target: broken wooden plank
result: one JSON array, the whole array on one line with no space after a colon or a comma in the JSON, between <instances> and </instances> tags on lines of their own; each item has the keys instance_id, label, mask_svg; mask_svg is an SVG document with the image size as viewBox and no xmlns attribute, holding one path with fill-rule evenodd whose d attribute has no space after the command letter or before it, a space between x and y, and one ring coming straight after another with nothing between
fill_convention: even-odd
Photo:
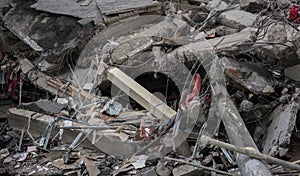
<instances>
[{"instance_id":1,"label":"broken wooden plank","mask_svg":"<svg viewBox=\"0 0 300 176\"><path fill-rule=\"evenodd\" d=\"M122 0L124 1L116 0L96 0L98 6L101 11L104 15L110 15L122 13L130 11L133 11L137 9L145 9L151 7L160 5L159 4L159 2L151 0Z\"/></svg>"},{"instance_id":2,"label":"broken wooden plank","mask_svg":"<svg viewBox=\"0 0 300 176\"><path fill-rule=\"evenodd\" d=\"M173 176L191 176L204 175L204 171L201 169L199 169L193 166L189 165L183 165L178 167L174 169L173 168L172 174L173 172Z\"/></svg>"},{"instance_id":3,"label":"broken wooden plank","mask_svg":"<svg viewBox=\"0 0 300 176\"><path fill-rule=\"evenodd\" d=\"M113 68L108 70L108 80L109 80L141 105L147 110L151 113L158 118L162 119L167 124L169 120L176 115L176 111L172 109L162 101L152 94L147 90L144 88L134 80L117 68Z\"/></svg>"},{"instance_id":4,"label":"broken wooden plank","mask_svg":"<svg viewBox=\"0 0 300 176\"><path fill-rule=\"evenodd\" d=\"M78 93L83 97L89 100L90 100L94 97L92 95L87 92L76 87L71 84L69 85L65 88L63 88L65 84L60 80L50 79L45 82L50 85L50 86L54 88L58 88L60 91L65 92L70 96L74 96L74 94L78 94Z\"/></svg>"},{"instance_id":5,"label":"broken wooden plank","mask_svg":"<svg viewBox=\"0 0 300 176\"><path fill-rule=\"evenodd\" d=\"M60 97L66 97L66 98L70 97L74 98L75 101L80 101L80 99L86 99L90 100L94 97L93 96L87 92L83 90L80 90L76 87L70 84L70 85L65 88L63 88L64 82L63 84L61 80L54 78L34 69L36 67L27 59L22 59L20 62L21 69L23 73L27 76L27 79L31 80L34 84L43 89L48 91L54 95L58 95Z\"/></svg>"}]
</instances>

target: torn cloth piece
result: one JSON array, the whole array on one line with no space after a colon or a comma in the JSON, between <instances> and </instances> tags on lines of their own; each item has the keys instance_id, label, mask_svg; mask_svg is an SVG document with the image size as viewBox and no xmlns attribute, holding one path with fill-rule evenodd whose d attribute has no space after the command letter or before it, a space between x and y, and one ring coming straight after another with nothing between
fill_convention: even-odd
<instances>
[{"instance_id":1,"label":"torn cloth piece","mask_svg":"<svg viewBox=\"0 0 300 176\"><path fill-rule=\"evenodd\" d=\"M16 74L12 73L7 73L6 76L6 82L7 88L7 92L10 93L12 98L15 99L17 98L17 94L16 96L14 89L15 90L20 81L20 79Z\"/></svg>"},{"instance_id":2,"label":"torn cloth piece","mask_svg":"<svg viewBox=\"0 0 300 176\"><path fill-rule=\"evenodd\" d=\"M3 55L1 51L0 52L0 63L2 61L3 57Z\"/></svg>"},{"instance_id":3,"label":"torn cloth piece","mask_svg":"<svg viewBox=\"0 0 300 176\"><path fill-rule=\"evenodd\" d=\"M102 75L102 74L105 70L103 59L102 61L101 59L97 72L98 75Z\"/></svg>"},{"instance_id":4,"label":"torn cloth piece","mask_svg":"<svg viewBox=\"0 0 300 176\"><path fill-rule=\"evenodd\" d=\"M189 101L193 99L197 96L198 96L201 90L201 78L199 74L195 74L194 77L194 86L191 94L188 95L185 101L185 105L186 106L188 105ZM183 107L184 105L182 104L180 104L180 107Z\"/></svg>"}]
</instances>

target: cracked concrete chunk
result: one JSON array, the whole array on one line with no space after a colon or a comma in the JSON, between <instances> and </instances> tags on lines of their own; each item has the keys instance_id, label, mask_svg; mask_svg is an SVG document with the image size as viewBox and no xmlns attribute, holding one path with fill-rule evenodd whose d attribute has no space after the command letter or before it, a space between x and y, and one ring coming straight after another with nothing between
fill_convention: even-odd
<instances>
[{"instance_id":1,"label":"cracked concrete chunk","mask_svg":"<svg viewBox=\"0 0 300 176\"><path fill-rule=\"evenodd\" d=\"M300 81L300 65L294 65L296 66L289 67L285 69L285 76L287 76L287 77L296 81Z\"/></svg>"},{"instance_id":2,"label":"cracked concrete chunk","mask_svg":"<svg viewBox=\"0 0 300 176\"><path fill-rule=\"evenodd\" d=\"M171 175L171 171L166 167L164 165L161 161L159 161L156 167L156 173L160 176L167 176Z\"/></svg>"},{"instance_id":3,"label":"cracked concrete chunk","mask_svg":"<svg viewBox=\"0 0 300 176\"><path fill-rule=\"evenodd\" d=\"M267 5L267 1L265 0L240 0L239 5L240 5L242 9L247 11L252 12L252 13L261 11L264 7L264 5Z\"/></svg>"},{"instance_id":4,"label":"cracked concrete chunk","mask_svg":"<svg viewBox=\"0 0 300 176\"><path fill-rule=\"evenodd\" d=\"M241 10L228 10L230 11L226 11L221 14L220 15L221 20L221 24L237 29L241 29L245 27L249 27L252 26L258 15L254 14Z\"/></svg>"},{"instance_id":5,"label":"cracked concrete chunk","mask_svg":"<svg viewBox=\"0 0 300 176\"><path fill-rule=\"evenodd\" d=\"M284 23L273 21L275 20L270 20L265 22L265 24L270 24L270 26L264 32L260 32L259 35L263 37L257 41L260 43L280 43L276 45L265 45L259 46L263 54L271 58L278 59L280 63L278 64L285 67L292 66L298 63L299 65L299 50L295 49L295 47L298 48L300 43L299 36L300 36L296 29Z\"/></svg>"},{"instance_id":6,"label":"cracked concrete chunk","mask_svg":"<svg viewBox=\"0 0 300 176\"><path fill-rule=\"evenodd\" d=\"M115 0L96 0L98 6L102 13L106 15L110 15L115 14L122 13L130 11L134 9L148 8L149 7L157 6L158 2L157 1L147 0L127 0L123 1Z\"/></svg>"},{"instance_id":7,"label":"cracked concrete chunk","mask_svg":"<svg viewBox=\"0 0 300 176\"><path fill-rule=\"evenodd\" d=\"M200 5L202 3L208 3L211 1L209 0L189 0L187 1L191 4Z\"/></svg>"},{"instance_id":8,"label":"cracked concrete chunk","mask_svg":"<svg viewBox=\"0 0 300 176\"><path fill-rule=\"evenodd\" d=\"M201 170L196 167L188 165L183 165L178 167L174 169L173 168L172 174L173 172L173 176L196 176L204 174L203 171L204 170Z\"/></svg>"},{"instance_id":9,"label":"cracked concrete chunk","mask_svg":"<svg viewBox=\"0 0 300 176\"><path fill-rule=\"evenodd\" d=\"M49 16L48 14L36 11L30 7L35 1L29 0L25 2L20 0L13 1L17 5L7 13L3 19L6 26L12 33L29 46L36 51L47 51L47 61L52 62L56 62L63 51L71 48L75 49L81 39L78 39L78 34L81 30L81 26L77 22L77 20L70 17L64 16Z\"/></svg>"},{"instance_id":10,"label":"cracked concrete chunk","mask_svg":"<svg viewBox=\"0 0 300 176\"><path fill-rule=\"evenodd\" d=\"M143 173L141 174L144 176L157 176L155 169L155 167L151 167L151 168Z\"/></svg>"},{"instance_id":11,"label":"cracked concrete chunk","mask_svg":"<svg viewBox=\"0 0 300 176\"><path fill-rule=\"evenodd\" d=\"M36 112L48 114L59 114L66 105L60 105L51 101L47 100L40 100L36 102L26 103L22 104L21 106L22 108L30 110Z\"/></svg>"},{"instance_id":12,"label":"cracked concrete chunk","mask_svg":"<svg viewBox=\"0 0 300 176\"><path fill-rule=\"evenodd\" d=\"M180 61L184 61L184 59L189 59L186 61L192 61L196 58L192 57L184 57L184 52L186 52L185 55L189 53L193 53L192 55L198 54L202 55L203 53L207 57L212 55L208 55L208 52L212 51L214 48L214 52L219 53L223 52L224 51L231 53L237 52L239 50L244 46L243 43L251 41L252 33L250 32L252 31L247 29L246 29L242 31L241 32L221 37L217 37L209 40L203 40L193 43L188 44L173 51L170 55L177 55L172 57L177 57ZM188 50L185 49L188 48Z\"/></svg>"},{"instance_id":13,"label":"cracked concrete chunk","mask_svg":"<svg viewBox=\"0 0 300 176\"><path fill-rule=\"evenodd\" d=\"M144 51L149 48L150 48L153 42L152 38L150 37L135 37L137 38L133 38L121 43L120 44L118 47L113 50L111 57L111 59L113 63L122 64L126 59L131 58L136 54L140 52Z\"/></svg>"},{"instance_id":14,"label":"cracked concrete chunk","mask_svg":"<svg viewBox=\"0 0 300 176\"><path fill-rule=\"evenodd\" d=\"M292 102L286 105L281 105L276 108L270 115L269 117L270 117L272 121L269 127L266 132L265 139L263 147L263 153L269 155L274 156L278 154L283 157L286 154L287 150L283 150L283 146L284 147L290 143L290 139L295 125L299 104L295 102Z\"/></svg>"},{"instance_id":15,"label":"cracked concrete chunk","mask_svg":"<svg viewBox=\"0 0 300 176\"><path fill-rule=\"evenodd\" d=\"M81 6L81 3L77 1L71 0L50 0L52 1L46 0L38 0L38 1L35 6L35 9L38 10L49 12L53 13L60 14L68 15L80 18L83 18L96 17L96 15L100 13L100 12L97 7L95 1L92 1L90 5L86 6Z\"/></svg>"},{"instance_id":16,"label":"cracked concrete chunk","mask_svg":"<svg viewBox=\"0 0 300 176\"><path fill-rule=\"evenodd\" d=\"M258 94L263 93L267 93L274 92L274 89L272 85L272 81L270 76L268 72L264 71L264 70L260 65L252 63L240 63L232 59L227 58L223 57L221 60L221 63L224 68L225 74L236 82L243 86L254 93Z\"/></svg>"},{"instance_id":17,"label":"cracked concrete chunk","mask_svg":"<svg viewBox=\"0 0 300 176\"><path fill-rule=\"evenodd\" d=\"M4 7L9 5L12 1L13 0L1 0L0 3L0 7Z\"/></svg>"},{"instance_id":18,"label":"cracked concrete chunk","mask_svg":"<svg viewBox=\"0 0 300 176\"><path fill-rule=\"evenodd\" d=\"M223 26L219 26L215 28L216 32L217 35L224 36L234 34L238 32L238 29L230 28L232 27Z\"/></svg>"},{"instance_id":19,"label":"cracked concrete chunk","mask_svg":"<svg viewBox=\"0 0 300 176\"><path fill-rule=\"evenodd\" d=\"M213 0L209 2L208 5L210 9L216 8L216 10L223 10L227 8L228 6L228 4L221 0Z\"/></svg>"}]
</instances>

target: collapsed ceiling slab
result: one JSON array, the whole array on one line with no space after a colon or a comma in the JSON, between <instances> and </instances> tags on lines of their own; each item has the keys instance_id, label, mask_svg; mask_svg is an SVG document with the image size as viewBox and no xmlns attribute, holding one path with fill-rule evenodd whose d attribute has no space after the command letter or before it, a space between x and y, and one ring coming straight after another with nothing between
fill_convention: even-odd
<instances>
[{"instance_id":1,"label":"collapsed ceiling slab","mask_svg":"<svg viewBox=\"0 0 300 176\"><path fill-rule=\"evenodd\" d=\"M46 13L42 13L35 10L30 7L35 1L26 1L25 3L21 0L14 1L15 7L10 10L5 16L3 21L6 27L21 40L28 45L35 51L39 52L43 52L47 57L55 59L50 55L58 56L64 51L74 48L78 45L80 39L78 35L82 28L80 24L78 24L76 19L70 17L50 15Z\"/></svg>"},{"instance_id":2,"label":"collapsed ceiling slab","mask_svg":"<svg viewBox=\"0 0 300 176\"><path fill-rule=\"evenodd\" d=\"M52 13L59 14L67 15L79 18L93 18L97 16L100 13L94 0L87 6L82 6L80 2L72 0L50 0L52 1L44 0L39 0L33 7L37 10L44 11Z\"/></svg>"},{"instance_id":3,"label":"collapsed ceiling slab","mask_svg":"<svg viewBox=\"0 0 300 176\"><path fill-rule=\"evenodd\" d=\"M108 15L110 15L122 13L135 10L138 9L145 9L151 7L157 6L158 5L158 1L146 0L127 0L123 1L115 0L96 0L97 4L97 5L103 14Z\"/></svg>"}]
</instances>

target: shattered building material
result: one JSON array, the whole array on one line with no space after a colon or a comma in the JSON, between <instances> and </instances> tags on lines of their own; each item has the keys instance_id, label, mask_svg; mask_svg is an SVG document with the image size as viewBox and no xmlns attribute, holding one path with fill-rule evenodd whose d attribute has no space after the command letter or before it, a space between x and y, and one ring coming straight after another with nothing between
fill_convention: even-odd
<instances>
[{"instance_id":1,"label":"shattered building material","mask_svg":"<svg viewBox=\"0 0 300 176\"><path fill-rule=\"evenodd\" d=\"M209 3L209 0L189 0L187 1L191 4L200 5L202 3Z\"/></svg>"},{"instance_id":2,"label":"shattered building material","mask_svg":"<svg viewBox=\"0 0 300 176\"><path fill-rule=\"evenodd\" d=\"M243 0L239 2L215 0L156 1L148 0L127 0L123 1L109 0L54 1L36 0L2 0L0 4L0 43L0 96L13 102L12 108L19 102L23 105L10 109L11 114L7 117L11 127L19 131L9 129L7 123L0 122L0 144L6 148L0 151L0 161L4 161L0 168L0 172L8 170L13 175L38 175L43 171L48 175L151 175L263 175L295 173L289 169L299 170L299 165L294 162L297 148L299 142L297 137L298 121L298 103L299 79L297 75L300 62L299 57L298 6L286 0L277 1ZM267 154L283 157L286 161L272 157ZM281 165L280 171L275 167ZM270 169L269 163L274 164ZM216 136L219 140L213 140Z\"/></svg>"},{"instance_id":3,"label":"shattered building material","mask_svg":"<svg viewBox=\"0 0 300 176\"><path fill-rule=\"evenodd\" d=\"M92 95L91 95L87 92L76 87L71 84L67 83L64 83L60 80L56 78L56 79L51 76L49 76L44 73L35 70L35 66L27 59L23 59L20 61L20 65L21 69L25 75L27 75L28 79L33 81L34 80L35 85L42 88L50 92L54 95L57 94L61 97L72 97L79 102L84 99L88 99L90 100L92 99Z\"/></svg>"},{"instance_id":4,"label":"shattered building material","mask_svg":"<svg viewBox=\"0 0 300 176\"><path fill-rule=\"evenodd\" d=\"M266 1L262 0L240 0L239 5L240 3L240 5L243 10L251 12L260 11L262 10L264 4L266 4Z\"/></svg>"},{"instance_id":5,"label":"shattered building material","mask_svg":"<svg viewBox=\"0 0 300 176\"><path fill-rule=\"evenodd\" d=\"M51 101L47 100L40 100L36 102L26 103L21 104L21 108L33 111L50 115L53 114L58 114L67 106L65 105L60 105Z\"/></svg>"},{"instance_id":6,"label":"shattered building material","mask_svg":"<svg viewBox=\"0 0 300 176\"><path fill-rule=\"evenodd\" d=\"M232 27L223 26L219 26L215 28L216 34L220 36L224 36L233 34L238 32L238 29L230 28Z\"/></svg>"},{"instance_id":7,"label":"shattered building material","mask_svg":"<svg viewBox=\"0 0 300 176\"><path fill-rule=\"evenodd\" d=\"M112 83L116 85L123 91L140 104L147 110L151 113L158 118L162 119L167 124L169 120L176 115L176 112L155 96L153 95L144 88L137 83L131 78L129 77L120 70L116 68L108 70L108 78Z\"/></svg>"},{"instance_id":8,"label":"shattered building material","mask_svg":"<svg viewBox=\"0 0 300 176\"><path fill-rule=\"evenodd\" d=\"M236 82L240 84L255 94L270 93L274 92L271 76L268 72L264 71L261 66L257 64L245 63L239 63L231 59L223 57L220 61L222 65L227 76L234 80Z\"/></svg>"},{"instance_id":9,"label":"shattered building material","mask_svg":"<svg viewBox=\"0 0 300 176\"><path fill-rule=\"evenodd\" d=\"M176 57L181 61L182 62L194 61L198 59L192 56L193 55L197 55L192 53L205 53L210 52L213 50L217 53L221 53L225 51L231 53L232 53L236 52L240 50L246 45L242 44L247 42L252 41L252 33L250 28L248 28L244 30L240 32L229 35L218 37L208 40L203 40L189 43L178 49L173 51L170 55L170 57L177 58L173 55L180 54L180 55ZM190 57L181 57L182 52L183 53L186 52L190 54Z\"/></svg>"},{"instance_id":10,"label":"shattered building material","mask_svg":"<svg viewBox=\"0 0 300 176\"><path fill-rule=\"evenodd\" d=\"M133 57L137 54L141 52L145 51L151 47L154 43L154 41L151 36L147 37L133 38L132 40L128 40L125 42L121 43L120 42L118 47L114 49L114 51L111 56L111 60L112 62L117 64L121 64L128 59Z\"/></svg>"},{"instance_id":11,"label":"shattered building material","mask_svg":"<svg viewBox=\"0 0 300 176\"><path fill-rule=\"evenodd\" d=\"M220 0L213 0L209 2L208 5L208 6L210 9L211 10L215 8L217 8L214 10L220 11L225 10L228 6L229 5L225 2Z\"/></svg>"},{"instance_id":12,"label":"shattered building material","mask_svg":"<svg viewBox=\"0 0 300 176\"><path fill-rule=\"evenodd\" d=\"M299 105L297 102L293 101L288 104L284 105L279 105L269 116L271 122L265 134L263 146L263 153L272 156L277 156L275 155L283 156L287 154L288 148L284 147L287 146L290 142L291 137L294 129L297 116L298 108L299 110Z\"/></svg>"},{"instance_id":13,"label":"shattered building material","mask_svg":"<svg viewBox=\"0 0 300 176\"><path fill-rule=\"evenodd\" d=\"M163 164L165 163L163 163L160 161L159 161L156 167L156 173L160 176L165 176L163 175L168 176L170 176L171 175L171 171Z\"/></svg>"},{"instance_id":14,"label":"shattered building material","mask_svg":"<svg viewBox=\"0 0 300 176\"><path fill-rule=\"evenodd\" d=\"M257 41L254 45L254 47L259 49L259 51L262 56L261 58L265 58L270 59L269 64L273 62L277 62L277 70L282 70L282 68L289 67L293 66L297 64L300 64L298 51L297 48L299 43L298 34L298 29L291 26L287 23L283 22L276 22L275 20L266 18L259 18L262 24L268 26L261 28L264 30L259 30L255 37Z\"/></svg>"},{"instance_id":15,"label":"shattered building material","mask_svg":"<svg viewBox=\"0 0 300 176\"><path fill-rule=\"evenodd\" d=\"M231 99L228 96L227 88L223 85L225 87L219 87L219 85L216 85L212 84L218 87L212 87L213 91L213 97L216 98L216 108L218 117L222 120L226 128L227 134L231 143L241 147L251 147L255 150L259 151L258 150L238 111ZM187 53L191 52L193 57L198 56L205 68L209 68L209 65L212 65L210 69L214 71L212 75L216 76L216 78L223 77L224 73L222 68L218 62L217 56L215 56L207 51L200 50L198 49L203 47L196 42L187 45L172 52L177 54L181 52L185 53L185 58L188 56ZM249 159L249 157L244 155L238 155L238 157L236 158L242 173L246 175L254 175L258 174L265 175L271 175L271 174L264 163L258 160L254 159ZM205 53L207 58L213 60L207 60L201 57ZM212 49L211 45L207 44L207 50ZM217 124L213 128L217 127L219 125ZM218 92L220 94L214 94ZM212 62L214 64L209 64Z\"/></svg>"},{"instance_id":16,"label":"shattered building material","mask_svg":"<svg viewBox=\"0 0 300 176\"><path fill-rule=\"evenodd\" d=\"M200 174L200 175L204 173L200 171L202 170L200 170L198 169L193 166L187 165L183 165L178 167L174 169L173 168L172 174L173 172L173 176L196 176Z\"/></svg>"},{"instance_id":17,"label":"shattered building material","mask_svg":"<svg viewBox=\"0 0 300 176\"><path fill-rule=\"evenodd\" d=\"M108 1L102 0L96 0L98 6L101 11L104 15L108 15L124 13L125 12L132 11L136 10L143 9L155 6L159 3L158 1L146 0L130 0L122 1L112 0Z\"/></svg>"},{"instance_id":18,"label":"shattered building material","mask_svg":"<svg viewBox=\"0 0 300 176\"><path fill-rule=\"evenodd\" d=\"M220 19L221 24L237 29L242 29L246 27L251 27L254 23L257 17L257 15L247 12L240 10L229 10L220 14L221 21Z\"/></svg>"},{"instance_id":19,"label":"shattered building material","mask_svg":"<svg viewBox=\"0 0 300 176\"><path fill-rule=\"evenodd\" d=\"M263 160L267 162L272 163L283 166L290 169L297 170L299 171L300 170L300 166L296 164L292 163L279 159L273 157L268 155L262 154L252 149L247 148L243 148L239 147L229 144L219 141L209 138L211 137L206 136L202 136L203 142L206 143L218 146L224 148L234 151L238 153L244 154L257 159Z\"/></svg>"},{"instance_id":20,"label":"shattered building material","mask_svg":"<svg viewBox=\"0 0 300 176\"><path fill-rule=\"evenodd\" d=\"M49 58L48 61L53 63L57 63L57 57L60 57L62 53L67 50L76 48L80 40L78 35L78 31L81 31L81 26L77 22L77 21L69 17L62 16L57 18L43 13L40 13L29 7L35 2L33 1L26 1L26 3L19 1L15 1L16 5L4 16L3 21L6 27L21 40L28 45L34 50L39 52L43 52ZM63 33L68 33L68 35L63 35ZM60 30L55 30L58 28Z\"/></svg>"},{"instance_id":21,"label":"shattered building material","mask_svg":"<svg viewBox=\"0 0 300 176\"><path fill-rule=\"evenodd\" d=\"M247 147L259 152L241 117L237 109L232 101L228 96L228 93L226 87L221 88L215 87L218 91L220 89L223 90L219 92L214 96L216 99L216 106L217 114L224 124L228 136L231 143L240 147ZM247 175L271 175L265 164L258 160L254 159L250 159L249 156L243 155L239 155L235 158L241 170L242 174ZM222 76L224 74L222 69L220 63L219 64L216 58L213 62L211 69L215 71L215 74Z\"/></svg>"},{"instance_id":22,"label":"shattered building material","mask_svg":"<svg viewBox=\"0 0 300 176\"><path fill-rule=\"evenodd\" d=\"M177 162L181 163L195 167L199 168L200 169L206 170L217 173L225 175L234 175L227 172L222 171L212 168L204 166L200 164L194 162L194 163L184 160L167 157L164 157L165 160Z\"/></svg>"},{"instance_id":23,"label":"shattered building material","mask_svg":"<svg viewBox=\"0 0 300 176\"><path fill-rule=\"evenodd\" d=\"M295 65L291 67L288 67L284 70L285 74L285 76L296 81L300 81L300 65Z\"/></svg>"},{"instance_id":24,"label":"shattered building material","mask_svg":"<svg viewBox=\"0 0 300 176\"><path fill-rule=\"evenodd\" d=\"M98 9L95 1L93 1L87 6L83 6L82 7L81 2L69 0L54 0L50 1L44 0L38 0L36 4L32 5L36 10L49 12L58 14L62 14L72 16L79 18L94 18L100 13Z\"/></svg>"},{"instance_id":25,"label":"shattered building material","mask_svg":"<svg viewBox=\"0 0 300 176\"><path fill-rule=\"evenodd\" d=\"M9 109L11 116L12 117L8 118L9 123L12 127L21 131L24 131L30 133L32 136L37 137L41 137L50 121L54 118L51 116L39 113L32 111L25 110L23 109L12 108L10 109ZM62 141L69 143L73 142L73 139L78 135L79 131L68 130L64 130L61 137ZM50 137L54 137L54 136L59 130L57 125L53 125L53 130ZM95 148L90 142L86 141L84 141L83 145L88 147L91 148ZM74 125L76 124L75 122Z\"/></svg>"},{"instance_id":26,"label":"shattered building material","mask_svg":"<svg viewBox=\"0 0 300 176\"><path fill-rule=\"evenodd\" d=\"M4 7L8 5L13 1L11 0L4 0L0 2L0 7Z\"/></svg>"}]
</instances>

